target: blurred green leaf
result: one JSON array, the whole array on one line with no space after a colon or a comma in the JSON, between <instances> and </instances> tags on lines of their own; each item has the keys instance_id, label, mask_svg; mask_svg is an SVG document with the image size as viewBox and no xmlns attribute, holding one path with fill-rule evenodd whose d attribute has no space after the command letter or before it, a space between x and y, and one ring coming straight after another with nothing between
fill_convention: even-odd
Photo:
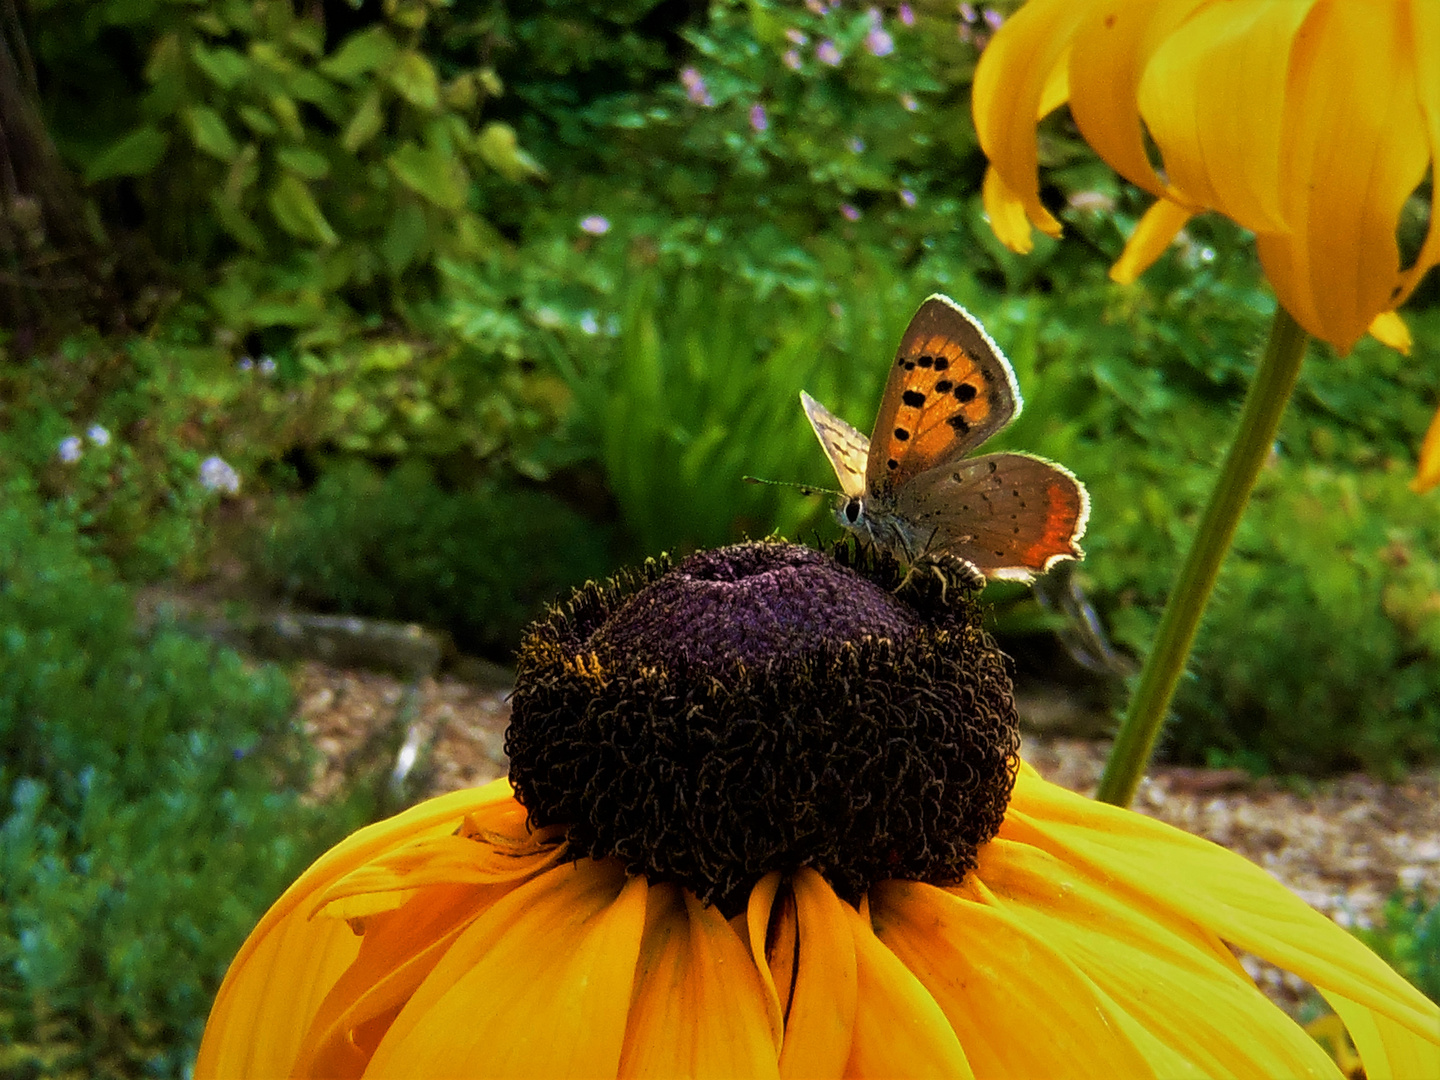
<instances>
[{"instance_id":1,"label":"blurred green leaf","mask_svg":"<svg viewBox=\"0 0 1440 1080\"><path fill-rule=\"evenodd\" d=\"M454 211L460 209L464 204L467 192L466 175L462 166L454 159L432 148L420 146L413 142L406 142L388 157L388 162L395 175L407 186L442 209Z\"/></svg>"},{"instance_id":2,"label":"blurred green leaf","mask_svg":"<svg viewBox=\"0 0 1440 1080\"><path fill-rule=\"evenodd\" d=\"M338 49L320 64L320 70L330 77L351 82L390 63L399 49L388 30L381 24L349 35Z\"/></svg>"},{"instance_id":3,"label":"blurred green leaf","mask_svg":"<svg viewBox=\"0 0 1440 1080\"><path fill-rule=\"evenodd\" d=\"M148 126L131 131L98 154L86 165L85 176L87 183L93 183L119 176L143 175L153 169L163 156L168 144L167 136L154 127Z\"/></svg>"},{"instance_id":4,"label":"blurred green leaf","mask_svg":"<svg viewBox=\"0 0 1440 1080\"><path fill-rule=\"evenodd\" d=\"M207 106L191 106L185 110L184 114L192 140L199 149L225 162L232 161L239 152L239 145L218 113Z\"/></svg>"},{"instance_id":5,"label":"blurred green leaf","mask_svg":"<svg viewBox=\"0 0 1440 1080\"><path fill-rule=\"evenodd\" d=\"M302 239L315 241L328 246L338 242L338 236L323 214L306 184L295 175L286 173L275 183L267 201L277 223L287 232Z\"/></svg>"},{"instance_id":6,"label":"blurred green leaf","mask_svg":"<svg viewBox=\"0 0 1440 1080\"><path fill-rule=\"evenodd\" d=\"M390 81L400 95L417 107L427 111L433 111L439 108L440 102L439 82L434 68L424 55L410 49L401 54L389 71Z\"/></svg>"}]
</instances>

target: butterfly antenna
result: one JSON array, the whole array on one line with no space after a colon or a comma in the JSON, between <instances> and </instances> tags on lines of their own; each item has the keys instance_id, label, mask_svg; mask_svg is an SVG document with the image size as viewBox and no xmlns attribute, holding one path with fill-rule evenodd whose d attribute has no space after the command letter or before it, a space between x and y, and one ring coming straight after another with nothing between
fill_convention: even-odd
<instances>
[{"instance_id":1,"label":"butterfly antenna","mask_svg":"<svg viewBox=\"0 0 1440 1080\"><path fill-rule=\"evenodd\" d=\"M775 486L784 486L797 489L804 495L809 496L819 494L840 495L840 492L808 484L793 482L771 480L745 475L741 479L748 483Z\"/></svg>"}]
</instances>

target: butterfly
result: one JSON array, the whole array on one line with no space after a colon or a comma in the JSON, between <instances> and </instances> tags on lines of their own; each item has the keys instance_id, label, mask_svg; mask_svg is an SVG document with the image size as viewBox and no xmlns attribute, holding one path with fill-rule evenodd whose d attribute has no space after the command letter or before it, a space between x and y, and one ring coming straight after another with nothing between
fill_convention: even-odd
<instances>
[{"instance_id":1,"label":"butterfly","mask_svg":"<svg viewBox=\"0 0 1440 1080\"><path fill-rule=\"evenodd\" d=\"M959 559L977 585L987 578L1029 581L1061 560L1084 557L1078 542L1084 532L1089 508L1086 487L1064 467L1034 455L1008 452L965 457L1018 417L1023 403L1012 367L977 319L947 297L935 293L924 301L902 337L870 439L801 391L801 403L843 489L835 513L842 526L911 564L922 558Z\"/></svg>"}]
</instances>

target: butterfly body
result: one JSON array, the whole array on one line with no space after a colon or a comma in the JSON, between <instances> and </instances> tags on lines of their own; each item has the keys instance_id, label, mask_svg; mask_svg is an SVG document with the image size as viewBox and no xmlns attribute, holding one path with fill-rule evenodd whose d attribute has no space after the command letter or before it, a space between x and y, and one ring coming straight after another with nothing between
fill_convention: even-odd
<instances>
[{"instance_id":1,"label":"butterfly body","mask_svg":"<svg viewBox=\"0 0 1440 1080\"><path fill-rule=\"evenodd\" d=\"M803 407L841 483L842 495L836 507L837 520L860 537L911 563L924 556L941 555L962 560L982 576L1028 580L1063 559L1083 557L1079 544L1088 515L1088 497L1083 485L1067 469L1041 458L1016 452L965 457L1018 416L1022 403L1012 367L978 322L950 299L936 294L924 302L904 334L869 438L802 392Z\"/></svg>"}]
</instances>

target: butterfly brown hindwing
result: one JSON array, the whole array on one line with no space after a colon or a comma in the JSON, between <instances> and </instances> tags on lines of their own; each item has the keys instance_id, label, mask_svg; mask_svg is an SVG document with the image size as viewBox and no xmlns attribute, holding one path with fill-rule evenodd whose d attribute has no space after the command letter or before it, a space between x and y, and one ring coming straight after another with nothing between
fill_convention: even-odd
<instances>
[{"instance_id":1,"label":"butterfly brown hindwing","mask_svg":"<svg viewBox=\"0 0 1440 1080\"><path fill-rule=\"evenodd\" d=\"M917 534L926 540L927 551L951 554L972 563L985 576L1026 580L1049 569L1057 560L1084 557L1078 542L1088 519L1088 496L1082 484L1063 467L1035 456L1015 453L1000 453L954 462L921 475L894 493L892 513L912 523Z\"/></svg>"},{"instance_id":2,"label":"butterfly brown hindwing","mask_svg":"<svg viewBox=\"0 0 1440 1080\"><path fill-rule=\"evenodd\" d=\"M946 461L961 457L1007 425L1020 411L1022 403L1013 372L1000 351L975 319L947 298L936 294L926 299L906 330L890 373L870 441L867 484L871 493L905 484L908 480Z\"/></svg>"}]
</instances>

